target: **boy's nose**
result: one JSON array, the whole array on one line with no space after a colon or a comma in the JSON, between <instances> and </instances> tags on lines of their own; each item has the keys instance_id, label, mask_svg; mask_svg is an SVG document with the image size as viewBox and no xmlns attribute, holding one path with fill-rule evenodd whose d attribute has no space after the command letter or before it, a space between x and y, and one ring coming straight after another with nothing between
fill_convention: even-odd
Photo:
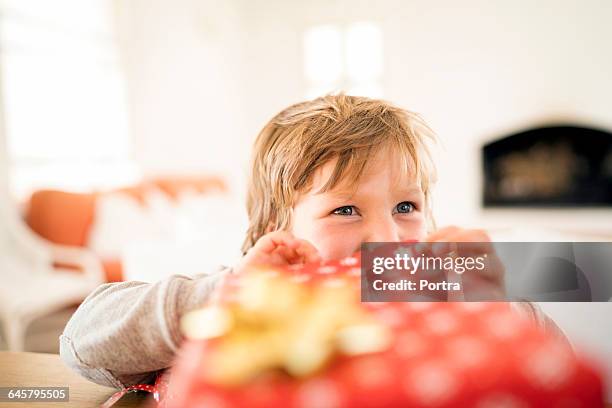
<instances>
[{"instance_id":1,"label":"boy's nose","mask_svg":"<svg viewBox=\"0 0 612 408\"><path fill-rule=\"evenodd\" d=\"M391 219L384 218L380 218L376 220L373 220L368 227L368 232L365 236L365 242L396 242L400 240L399 234L399 230L395 222Z\"/></svg>"}]
</instances>

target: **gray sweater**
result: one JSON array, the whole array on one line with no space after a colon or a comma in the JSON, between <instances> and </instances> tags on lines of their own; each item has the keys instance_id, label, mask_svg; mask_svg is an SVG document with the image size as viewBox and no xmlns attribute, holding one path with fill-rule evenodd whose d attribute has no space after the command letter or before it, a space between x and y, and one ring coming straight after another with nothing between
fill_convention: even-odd
<instances>
[{"instance_id":1,"label":"gray sweater","mask_svg":"<svg viewBox=\"0 0 612 408\"><path fill-rule=\"evenodd\" d=\"M120 388L139 383L151 383L159 371L170 366L183 338L179 328L179 320L184 313L202 306L209 300L214 289L232 269L224 268L212 274L191 277L176 275L155 283L146 283L134 281L104 284L99 287L85 299L71 318L60 337L60 354L63 362L84 377L96 383L116 388ZM554 322L541 311L535 304L527 302L513 302L513 306L518 313L534 321L545 330L567 341L563 333Z\"/></svg>"}]
</instances>

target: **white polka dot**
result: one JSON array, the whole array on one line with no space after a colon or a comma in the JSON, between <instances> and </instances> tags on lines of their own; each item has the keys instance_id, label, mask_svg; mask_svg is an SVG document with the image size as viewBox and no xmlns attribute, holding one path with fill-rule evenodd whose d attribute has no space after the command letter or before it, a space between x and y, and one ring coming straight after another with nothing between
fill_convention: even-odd
<instances>
[{"instance_id":1,"label":"white polka dot","mask_svg":"<svg viewBox=\"0 0 612 408\"><path fill-rule=\"evenodd\" d=\"M408 310L421 312L429 309L433 306L432 302L408 302L403 306Z\"/></svg>"},{"instance_id":2,"label":"white polka dot","mask_svg":"<svg viewBox=\"0 0 612 408\"><path fill-rule=\"evenodd\" d=\"M323 379L314 379L306 382L299 387L297 398L299 407L308 408L327 408L336 407L341 405L340 393L335 384L331 381Z\"/></svg>"},{"instance_id":3,"label":"white polka dot","mask_svg":"<svg viewBox=\"0 0 612 408\"><path fill-rule=\"evenodd\" d=\"M491 355L488 345L484 342L474 337L467 336L463 336L452 340L448 343L448 351L452 362L463 368L471 368L485 364Z\"/></svg>"},{"instance_id":4,"label":"white polka dot","mask_svg":"<svg viewBox=\"0 0 612 408\"><path fill-rule=\"evenodd\" d=\"M369 357L360 359L354 362L351 367L357 381L360 386L366 388L371 388L383 386L392 381L391 373L388 368L387 364L379 357Z\"/></svg>"},{"instance_id":5,"label":"white polka dot","mask_svg":"<svg viewBox=\"0 0 612 408\"><path fill-rule=\"evenodd\" d=\"M416 368L409 377L408 381L405 385L410 393L416 398L418 403L428 406L437 406L443 404L452 398L457 392L459 388L458 379L450 371L440 364L430 363Z\"/></svg>"},{"instance_id":6,"label":"white polka dot","mask_svg":"<svg viewBox=\"0 0 612 408\"><path fill-rule=\"evenodd\" d=\"M323 274L328 274L335 273L337 270L338 269L334 266L329 265L325 266L322 266L317 269L317 272Z\"/></svg>"},{"instance_id":7,"label":"white polka dot","mask_svg":"<svg viewBox=\"0 0 612 408\"><path fill-rule=\"evenodd\" d=\"M518 317L511 311L489 314L484 319L486 330L493 336L503 340L506 340L514 338L520 334L519 330L522 325L522 323Z\"/></svg>"},{"instance_id":8,"label":"white polka dot","mask_svg":"<svg viewBox=\"0 0 612 408\"><path fill-rule=\"evenodd\" d=\"M427 344L425 340L421 335L417 334L412 331L405 331L398 334L396 341L395 349L400 357L408 358L415 357L423 353L427 349Z\"/></svg>"},{"instance_id":9,"label":"white polka dot","mask_svg":"<svg viewBox=\"0 0 612 408\"><path fill-rule=\"evenodd\" d=\"M361 268L357 267L353 267L355 268L351 268L348 272L349 275L356 276L360 276L361 274Z\"/></svg>"},{"instance_id":10,"label":"white polka dot","mask_svg":"<svg viewBox=\"0 0 612 408\"><path fill-rule=\"evenodd\" d=\"M375 311L377 320L386 325L390 327L395 327L399 326L405 322L406 316L400 313L397 309L391 308L382 308Z\"/></svg>"},{"instance_id":11,"label":"white polka dot","mask_svg":"<svg viewBox=\"0 0 612 408\"><path fill-rule=\"evenodd\" d=\"M340 260L340 264L344 266L353 266L357 264L358 263L358 259L355 257L349 256L351 257L342 258L344 259Z\"/></svg>"},{"instance_id":12,"label":"white polka dot","mask_svg":"<svg viewBox=\"0 0 612 408\"><path fill-rule=\"evenodd\" d=\"M435 311L425 317L425 323L427 327L432 333L440 335L444 335L452 332L456 329L458 325L456 317L450 313L446 311Z\"/></svg>"},{"instance_id":13,"label":"white polka dot","mask_svg":"<svg viewBox=\"0 0 612 408\"><path fill-rule=\"evenodd\" d=\"M491 394L484 397L476 404L476 408L527 408L530 406L526 402L519 398L511 394L503 393L494 393L496 394Z\"/></svg>"},{"instance_id":14,"label":"white polka dot","mask_svg":"<svg viewBox=\"0 0 612 408\"><path fill-rule=\"evenodd\" d=\"M458 307L467 312L470 313L480 312L486 308L486 304L482 302L462 302L457 304Z\"/></svg>"},{"instance_id":15,"label":"white polka dot","mask_svg":"<svg viewBox=\"0 0 612 408\"><path fill-rule=\"evenodd\" d=\"M540 346L534 351L527 356L524 366L523 366L526 377L536 386L547 389L556 389L565 383L573 373L575 368L571 357L567 348L563 345L556 343L554 344L548 344Z\"/></svg>"}]
</instances>

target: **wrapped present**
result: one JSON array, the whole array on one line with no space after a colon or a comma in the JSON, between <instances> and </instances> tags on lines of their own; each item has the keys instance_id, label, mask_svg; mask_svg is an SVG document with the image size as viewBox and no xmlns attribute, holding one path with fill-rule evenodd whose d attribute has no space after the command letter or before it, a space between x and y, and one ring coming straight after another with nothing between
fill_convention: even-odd
<instances>
[{"instance_id":1,"label":"wrapped present","mask_svg":"<svg viewBox=\"0 0 612 408\"><path fill-rule=\"evenodd\" d=\"M577 356L562 342L541 331L532 323L518 316L508 303L462 303L426 302L360 303L360 263L358 255L322 265L309 265L286 268L259 268L239 276L230 276L224 283L214 304L186 315L181 324L188 339L183 346L172 369L166 398L161 405L171 408L288 407L480 407L603 407L603 383L592 362Z\"/></svg>"}]
</instances>

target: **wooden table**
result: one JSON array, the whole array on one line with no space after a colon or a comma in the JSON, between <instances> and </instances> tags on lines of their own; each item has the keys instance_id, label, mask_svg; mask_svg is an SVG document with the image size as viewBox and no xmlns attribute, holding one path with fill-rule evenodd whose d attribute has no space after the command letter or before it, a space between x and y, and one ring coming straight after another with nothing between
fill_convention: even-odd
<instances>
[{"instance_id":1,"label":"wooden table","mask_svg":"<svg viewBox=\"0 0 612 408\"><path fill-rule=\"evenodd\" d=\"M41 403L25 402L0 402L0 408L33 407L97 407L114 393L114 389L98 385L88 381L75 373L63 364L58 355L54 354L31 353L25 352L0 352L0 387L16 386L21 387L47 386L52 387L69 387L70 402ZM113 406L118 408L135 407L147 407L152 400L149 396L142 393L129 393ZM612 408L612 404L607 404L606 408Z\"/></svg>"},{"instance_id":2,"label":"wooden table","mask_svg":"<svg viewBox=\"0 0 612 408\"><path fill-rule=\"evenodd\" d=\"M58 354L51 354L20 352L4 352L0 353L0 387L69 387L69 402L0 402L1 408L34 407L97 407L115 392L114 389L95 384L81 377L63 364ZM151 400L149 396L143 393L129 393L116 403L113 407L141 407L150 406L147 402Z\"/></svg>"}]
</instances>

